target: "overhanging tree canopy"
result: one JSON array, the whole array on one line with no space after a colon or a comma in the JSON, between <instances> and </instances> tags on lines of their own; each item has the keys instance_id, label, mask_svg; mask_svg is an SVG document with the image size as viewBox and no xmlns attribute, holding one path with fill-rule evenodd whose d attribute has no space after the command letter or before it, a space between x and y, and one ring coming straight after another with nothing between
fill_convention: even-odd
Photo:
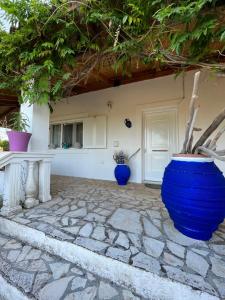
<instances>
[{"instance_id":1,"label":"overhanging tree canopy","mask_svg":"<svg viewBox=\"0 0 225 300\"><path fill-rule=\"evenodd\" d=\"M93 0L65 1L53 0L49 1L35 0L0 0L0 7L4 12L11 25L10 32L6 32L2 25L0 31L0 88L12 90L20 96L23 90L23 101L44 103L61 98L64 94L68 95L74 86L89 76L91 71L109 57L113 57L112 66L115 72L121 68L128 72L128 66L133 62L162 66L166 64L176 65L180 68L184 68L190 65L207 67L213 69L224 69L225 22L225 6L222 1L210 0L184 1L112 0Z\"/></svg>"}]
</instances>

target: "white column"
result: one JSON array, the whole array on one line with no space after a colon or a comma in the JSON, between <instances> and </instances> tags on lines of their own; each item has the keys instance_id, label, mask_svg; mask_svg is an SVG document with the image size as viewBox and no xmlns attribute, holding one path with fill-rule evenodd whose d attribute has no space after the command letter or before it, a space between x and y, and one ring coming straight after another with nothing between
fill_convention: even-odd
<instances>
[{"instance_id":1,"label":"white column","mask_svg":"<svg viewBox=\"0 0 225 300\"><path fill-rule=\"evenodd\" d=\"M37 182L35 180L34 170L35 166L35 162L33 161L28 161L28 165L27 178L25 188L25 198L24 207L26 208L30 208L35 206L39 204L39 200L37 200L38 186Z\"/></svg>"},{"instance_id":2,"label":"white column","mask_svg":"<svg viewBox=\"0 0 225 300\"><path fill-rule=\"evenodd\" d=\"M39 162L39 201L41 202L45 202L51 200L50 189L50 184L51 166L51 162L48 160L43 160Z\"/></svg>"},{"instance_id":3,"label":"white column","mask_svg":"<svg viewBox=\"0 0 225 300\"><path fill-rule=\"evenodd\" d=\"M29 124L30 126L28 131L33 134L32 135L29 146L29 151L32 152L40 152L48 151L49 135L49 116L50 114L48 105L39 105L35 104L31 105L25 103L21 105L21 112L25 114L29 120Z\"/></svg>"},{"instance_id":4,"label":"white column","mask_svg":"<svg viewBox=\"0 0 225 300\"><path fill-rule=\"evenodd\" d=\"M1 210L1 214L6 216L8 215L16 212L22 210L21 203L22 199L22 177L21 179L22 174L21 163L13 162L12 163L6 166L5 168L4 181L3 202L3 206Z\"/></svg>"},{"instance_id":5,"label":"white column","mask_svg":"<svg viewBox=\"0 0 225 300\"><path fill-rule=\"evenodd\" d=\"M32 135L28 151L33 152L39 153L48 152L49 138L49 122L50 114L48 105L38 105L36 104L30 105L26 103L21 105L21 112L25 114L28 118L30 127L29 126L29 131ZM50 165L51 164L50 160L44 160L39 163L39 181L37 189L38 195L40 202L45 202L51 200L50 191L50 176L51 178ZM29 206L34 205L32 204L26 204ZM31 202L33 200L29 200ZM28 203L28 200L26 202Z\"/></svg>"}]
</instances>

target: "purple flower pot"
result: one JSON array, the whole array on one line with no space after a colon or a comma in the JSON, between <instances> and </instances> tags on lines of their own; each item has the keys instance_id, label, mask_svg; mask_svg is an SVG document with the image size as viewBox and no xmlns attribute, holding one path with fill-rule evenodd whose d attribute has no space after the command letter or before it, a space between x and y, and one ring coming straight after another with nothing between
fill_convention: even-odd
<instances>
[{"instance_id":1,"label":"purple flower pot","mask_svg":"<svg viewBox=\"0 0 225 300\"><path fill-rule=\"evenodd\" d=\"M9 140L9 150L15 152L27 152L29 142L32 134L31 133L23 132L12 131L8 131L7 133Z\"/></svg>"}]
</instances>

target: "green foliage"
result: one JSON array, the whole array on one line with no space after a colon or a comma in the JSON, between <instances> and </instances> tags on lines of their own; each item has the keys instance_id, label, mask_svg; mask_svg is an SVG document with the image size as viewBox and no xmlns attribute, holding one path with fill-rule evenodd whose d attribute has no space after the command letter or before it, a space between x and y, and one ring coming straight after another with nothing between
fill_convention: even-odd
<instances>
[{"instance_id":1,"label":"green foliage","mask_svg":"<svg viewBox=\"0 0 225 300\"><path fill-rule=\"evenodd\" d=\"M17 94L22 101L28 101L32 103L46 104L50 101L57 101L69 90L83 78L88 75L88 71L97 60L105 55L114 55L117 59L113 70L123 69L125 73L130 71L127 67L133 58L137 59L145 63L175 63L184 64L214 63L215 54L223 54L225 39L225 13L223 1L211 0L185 0L169 1L157 0L153 1L145 0L89 0L83 1L51 0L47 3L42 0L0 0L0 8L5 12L5 17L11 24L10 32L6 32L0 23L0 89L9 89ZM79 69L79 62L89 56L93 58L87 61L83 69Z\"/></svg>"},{"instance_id":2,"label":"green foliage","mask_svg":"<svg viewBox=\"0 0 225 300\"><path fill-rule=\"evenodd\" d=\"M9 123L9 128L10 128L15 131L22 132L26 132L27 127L29 126L28 124L28 120L26 115L20 112L15 112L11 114L11 117Z\"/></svg>"},{"instance_id":3,"label":"green foliage","mask_svg":"<svg viewBox=\"0 0 225 300\"><path fill-rule=\"evenodd\" d=\"M0 148L4 149L2 150L5 151L9 151L9 142L6 140L0 140Z\"/></svg>"}]
</instances>

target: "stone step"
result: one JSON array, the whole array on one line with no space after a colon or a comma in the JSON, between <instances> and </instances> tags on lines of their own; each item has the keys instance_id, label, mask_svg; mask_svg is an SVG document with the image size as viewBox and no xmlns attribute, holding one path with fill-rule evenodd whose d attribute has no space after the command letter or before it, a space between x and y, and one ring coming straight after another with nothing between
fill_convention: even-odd
<instances>
[{"instance_id":1,"label":"stone step","mask_svg":"<svg viewBox=\"0 0 225 300\"><path fill-rule=\"evenodd\" d=\"M154 274L120 261L105 256L68 241L62 240L49 235L36 229L6 218L0 216L0 231L5 234L15 238L23 242L55 256L60 257L88 272L93 274L98 278L104 278L104 280L113 282L117 286L129 288L139 296L148 299L165 299L187 300L191 299L198 300L214 300L220 298L204 291L200 291L182 283ZM132 297L124 298L126 299L133 299ZM143 265L145 262L143 257L143 259ZM90 298L82 298L85 300Z\"/></svg>"},{"instance_id":2,"label":"stone step","mask_svg":"<svg viewBox=\"0 0 225 300\"><path fill-rule=\"evenodd\" d=\"M76 299L90 300L92 299L137 300L144 299L135 295L131 291L84 270L78 266L57 256L51 255L44 251L33 247L10 237L0 234L0 300L11 300L13 299L18 300L37 299L42 300L57 300L61 299L70 300Z\"/></svg>"}]
</instances>

